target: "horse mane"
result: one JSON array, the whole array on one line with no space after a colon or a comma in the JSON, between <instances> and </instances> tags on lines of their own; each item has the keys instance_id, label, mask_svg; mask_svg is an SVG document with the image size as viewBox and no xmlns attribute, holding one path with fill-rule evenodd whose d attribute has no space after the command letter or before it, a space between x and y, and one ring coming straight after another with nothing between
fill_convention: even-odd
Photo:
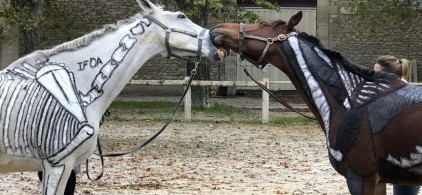
<instances>
[{"instance_id":1,"label":"horse mane","mask_svg":"<svg viewBox=\"0 0 422 195\"><path fill-rule=\"evenodd\" d=\"M143 18L146 13L141 13L136 14L130 18L117 21L115 24L109 24L105 25L100 29L95 30L91 32L73 40L57 45L50 49L44 51L47 55L51 55L56 54L63 51L69 51L78 49L78 48L86 46L90 44L95 38L100 37L105 34L109 32L113 31L117 29L123 25L131 23L142 18ZM158 10L162 11L165 7L161 5L157 5Z\"/></svg>"},{"instance_id":2,"label":"horse mane","mask_svg":"<svg viewBox=\"0 0 422 195\"><path fill-rule=\"evenodd\" d=\"M134 16L128 19L126 19L118 21L114 24L109 24L105 25L100 29L95 30L91 32L73 40L57 45L52 48L45 51L47 55L52 55L58 53L62 51L66 51L73 50L89 45L94 39L114 30L125 24L127 24L135 21L143 17L143 15L141 14L135 14Z\"/></svg>"},{"instance_id":3,"label":"horse mane","mask_svg":"<svg viewBox=\"0 0 422 195\"><path fill-rule=\"evenodd\" d=\"M368 80L385 79L390 80L395 76L391 74L384 72L379 72L375 71L371 68L360 65L353 62L348 59L341 54L340 52L325 48L321 43L320 40L315 37L304 32L300 32L297 36L309 42L325 53L332 61L340 62L346 70L348 70L357 74Z\"/></svg>"}]
</instances>

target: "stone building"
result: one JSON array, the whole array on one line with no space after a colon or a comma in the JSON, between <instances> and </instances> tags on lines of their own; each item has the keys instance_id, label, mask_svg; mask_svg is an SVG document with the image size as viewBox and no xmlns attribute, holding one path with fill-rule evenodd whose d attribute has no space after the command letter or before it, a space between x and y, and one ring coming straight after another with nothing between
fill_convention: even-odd
<instances>
[{"instance_id":1,"label":"stone building","mask_svg":"<svg viewBox=\"0 0 422 195\"><path fill-rule=\"evenodd\" d=\"M364 33L354 30L348 22L348 17L354 17L347 10L347 0L318 0L317 11L317 36L326 47L339 51L345 56L358 64L366 66L372 67L374 59L380 55L388 54L393 55L400 59L401 58L409 59L414 67L413 76L421 72L422 54L422 28L420 28L422 21L418 20L412 25L408 26L404 26L397 24L396 28L384 29L383 31L371 33L368 32ZM412 82L422 81L422 75L420 74L415 78L411 78Z\"/></svg>"},{"instance_id":2,"label":"stone building","mask_svg":"<svg viewBox=\"0 0 422 195\"><path fill-rule=\"evenodd\" d=\"M328 48L342 52L346 57L359 64L371 67L374 59L378 56L384 54L392 54L400 58L412 59L415 64L422 62L422 31L420 23L405 28L407 34L403 36L396 36L405 29L399 26L395 29L381 32L375 36L358 32L351 28L346 18L354 16L345 11L346 0L280 0L280 5L285 12L296 10L306 10L310 13L309 18L304 19L309 31L314 31L314 35ZM41 27L42 41L43 48L48 48L60 43L76 38L103 26L131 16L140 10L135 0L56 0L63 13L62 17L62 24L47 24ZM186 62L179 60L170 60L157 56L146 63L135 76L135 79L158 79L179 80L184 78L187 73ZM223 63L211 64L211 80L246 80L239 68L239 60L234 54ZM0 40L0 65L4 66L16 59L20 54L16 30L12 29L9 34L9 38ZM291 90L291 86L286 86L272 89L282 89ZM214 19L211 25L225 21L218 19ZM247 6L247 0L237 0ZM287 20L289 16L283 16L277 19ZM279 76L273 76L276 78L287 79ZM168 10L175 10L168 6Z\"/></svg>"}]
</instances>

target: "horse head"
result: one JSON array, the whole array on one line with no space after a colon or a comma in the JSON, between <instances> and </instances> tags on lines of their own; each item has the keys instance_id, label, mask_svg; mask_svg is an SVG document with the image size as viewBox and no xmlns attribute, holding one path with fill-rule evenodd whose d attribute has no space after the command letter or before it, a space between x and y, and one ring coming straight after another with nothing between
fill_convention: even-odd
<instances>
[{"instance_id":1,"label":"horse head","mask_svg":"<svg viewBox=\"0 0 422 195\"><path fill-rule=\"evenodd\" d=\"M213 42L216 46L225 50L226 51L232 50L240 54L241 58L247 60L256 65L264 65L270 63L274 65L280 61L277 57L280 55L273 55L280 52L280 47L277 47L275 43L284 41L289 36L293 35L296 31L294 27L299 23L302 17L302 12L299 12L293 16L292 16L288 22L282 20L272 21L264 21L260 23L252 24L223 23L218 25L210 30L210 35ZM285 67L278 67L282 70L285 70Z\"/></svg>"},{"instance_id":2,"label":"horse head","mask_svg":"<svg viewBox=\"0 0 422 195\"><path fill-rule=\"evenodd\" d=\"M137 0L143 11L144 16L149 18L154 23L164 29L162 30L156 41L161 42L165 42L168 56L198 56L196 57L205 56L210 58L210 59L218 61L224 58L224 54L219 51L213 44L209 36L208 29L203 28L192 22L183 12L171 12L162 10L161 7L155 5L148 0Z\"/></svg>"}]
</instances>

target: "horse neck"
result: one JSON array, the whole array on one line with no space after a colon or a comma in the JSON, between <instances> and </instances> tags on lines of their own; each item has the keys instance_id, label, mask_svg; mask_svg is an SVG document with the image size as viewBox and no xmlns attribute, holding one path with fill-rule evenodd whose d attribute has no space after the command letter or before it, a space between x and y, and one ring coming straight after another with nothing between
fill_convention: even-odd
<instances>
[{"instance_id":1,"label":"horse neck","mask_svg":"<svg viewBox=\"0 0 422 195\"><path fill-rule=\"evenodd\" d=\"M124 25L113 31L102 35L94 39L86 46L81 47L75 50L63 51L49 56L48 64L59 64L66 67L70 80L65 82L72 83L74 91L86 113L88 121L96 122L100 120L104 112L121 91L126 84L144 63L153 56L164 51L165 49L163 44L157 41L156 30L163 30L155 25L151 25L150 21L146 19L141 20Z\"/></svg>"},{"instance_id":2,"label":"horse neck","mask_svg":"<svg viewBox=\"0 0 422 195\"><path fill-rule=\"evenodd\" d=\"M310 47L305 44L301 43L297 37L290 37L287 42L282 45L283 49L287 55L288 61L291 67L289 71L285 71L299 92L304 98L308 105L319 120L321 125L325 130L326 134L330 128L330 119L335 116L339 116L345 113L343 112L351 108L350 98L355 94L356 89L364 80L360 75L356 74L341 66L337 63L328 58L326 54L317 47Z\"/></svg>"}]
</instances>

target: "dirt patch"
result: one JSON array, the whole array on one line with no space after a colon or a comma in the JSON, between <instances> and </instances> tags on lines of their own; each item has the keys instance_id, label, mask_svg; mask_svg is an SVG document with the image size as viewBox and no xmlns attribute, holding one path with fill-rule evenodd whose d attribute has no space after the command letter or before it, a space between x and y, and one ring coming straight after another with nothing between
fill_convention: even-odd
<instances>
[{"instance_id":1,"label":"dirt patch","mask_svg":"<svg viewBox=\"0 0 422 195\"><path fill-rule=\"evenodd\" d=\"M335 172L329 163L324 136L317 124L307 125L292 125L288 126L227 124L215 123L172 123L164 133L143 150L135 154L124 157L114 158L107 158L105 162L105 175L100 181L90 182L85 174L85 163L82 167L82 172L78 175L77 194L96 194L100 195L123 194L349 194L344 178ZM142 142L161 128L162 123L144 121L140 122L125 123L121 122L107 123L102 127L101 138L105 152L115 152L124 150ZM40 194L40 184L35 173L11 173L2 175L0 194ZM99 161L95 157L90 164L94 167L90 174L95 175L99 170ZM391 190L389 186L389 195Z\"/></svg>"}]
</instances>

